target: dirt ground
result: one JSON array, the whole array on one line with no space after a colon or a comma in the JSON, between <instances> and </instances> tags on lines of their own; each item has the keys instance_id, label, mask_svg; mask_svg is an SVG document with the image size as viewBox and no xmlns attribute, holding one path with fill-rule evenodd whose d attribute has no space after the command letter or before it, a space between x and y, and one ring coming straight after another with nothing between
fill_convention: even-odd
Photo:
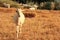
<instances>
[{"instance_id":1,"label":"dirt ground","mask_svg":"<svg viewBox=\"0 0 60 40\"><path fill-rule=\"evenodd\" d=\"M17 39L16 36L16 25L14 21L13 17L15 13L15 9L8 9L0 8L0 40L56 40L60 40L60 10L37 10L33 11L27 10L23 13L28 13L28 12L32 14L35 14L35 16L30 18L31 17L26 17L25 21L22 27L22 32L23 33L19 34L19 38ZM30 14L30 16L31 16L31 15Z\"/></svg>"}]
</instances>

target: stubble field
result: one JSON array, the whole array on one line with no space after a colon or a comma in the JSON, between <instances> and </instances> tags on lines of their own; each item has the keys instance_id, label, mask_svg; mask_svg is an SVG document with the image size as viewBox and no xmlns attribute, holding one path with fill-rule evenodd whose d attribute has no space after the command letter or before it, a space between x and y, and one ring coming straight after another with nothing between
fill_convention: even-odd
<instances>
[{"instance_id":1,"label":"stubble field","mask_svg":"<svg viewBox=\"0 0 60 40\"><path fill-rule=\"evenodd\" d=\"M13 16L14 16L16 9L14 8L9 9L5 8L0 8L0 40L55 40L60 40L60 10L38 10L32 11L28 9L26 10L25 8L24 11L25 9L24 14L28 13L27 14L31 13L31 14L35 14L35 16L30 18L29 16L27 17L26 18L24 23L22 27L22 32L23 33L19 34L19 38L17 39L16 36L16 24L14 22ZM30 16L31 16L32 15L30 15Z\"/></svg>"}]
</instances>

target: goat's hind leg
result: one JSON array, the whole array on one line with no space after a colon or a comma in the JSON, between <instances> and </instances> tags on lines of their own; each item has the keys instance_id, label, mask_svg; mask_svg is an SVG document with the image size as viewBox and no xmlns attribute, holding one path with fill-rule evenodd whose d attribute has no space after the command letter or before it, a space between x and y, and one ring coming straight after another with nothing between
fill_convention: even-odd
<instances>
[{"instance_id":1,"label":"goat's hind leg","mask_svg":"<svg viewBox=\"0 0 60 40\"><path fill-rule=\"evenodd\" d=\"M21 34L22 32L22 24L20 24L20 30L19 28Z\"/></svg>"}]
</instances>

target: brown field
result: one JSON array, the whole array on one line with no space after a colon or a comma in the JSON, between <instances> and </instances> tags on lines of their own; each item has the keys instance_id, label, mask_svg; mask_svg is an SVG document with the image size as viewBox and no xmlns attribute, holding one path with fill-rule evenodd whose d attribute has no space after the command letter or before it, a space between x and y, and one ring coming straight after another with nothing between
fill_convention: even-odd
<instances>
[{"instance_id":1,"label":"brown field","mask_svg":"<svg viewBox=\"0 0 60 40\"><path fill-rule=\"evenodd\" d=\"M25 13L29 13L33 14L31 13L35 14L35 16L30 18L31 17L26 17L25 21L22 28L22 32L23 33L19 34L19 36L18 40L60 40L60 10L38 10L32 11L28 9L23 13L27 14ZM16 35L16 23L15 25L13 17L16 9L14 8L9 9L5 8L0 8L0 40L17 40ZM31 15L30 14L30 16L31 16Z\"/></svg>"}]
</instances>

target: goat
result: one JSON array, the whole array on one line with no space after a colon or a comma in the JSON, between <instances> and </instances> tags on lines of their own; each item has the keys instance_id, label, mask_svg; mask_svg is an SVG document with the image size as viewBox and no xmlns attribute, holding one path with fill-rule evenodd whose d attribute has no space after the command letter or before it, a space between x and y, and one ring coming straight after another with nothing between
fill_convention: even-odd
<instances>
[{"instance_id":1,"label":"goat","mask_svg":"<svg viewBox=\"0 0 60 40\"><path fill-rule=\"evenodd\" d=\"M16 14L17 12L16 18L15 16L15 20L17 20L16 26L17 24L16 28L17 26L17 39L20 31L20 33L22 33L21 30L23 22L24 24L25 17L22 11L24 10L21 9L17 9ZM17 17L17 15L18 15L18 16Z\"/></svg>"},{"instance_id":2,"label":"goat","mask_svg":"<svg viewBox=\"0 0 60 40\"><path fill-rule=\"evenodd\" d=\"M10 4L4 3L3 4L4 6L10 8Z\"/></svg>"},{"instance_id":3,"label":"goat","mask_svg":"<svg viewBox=\"0 0 60 40\"><path fill-rule=\"evenodd\" d=\"M32 8L28 8L31 10L35 10L35 8L33 6Z\"/></svg>"},{"instance_id":4,"label":"goat","mask_svg":"<svg viewBox=\"0 0 60 40\"><path fill-rule=\"evenodd\" d=\"M36 5L35 5L32 7L28 9L32 10L36 10L38 6Z\"/></svg>"},{"instance_id":5,"label":"goat","mask_svg":"<svg viewBox=\"0 0 60 40\"><path fill-rule=\"evenodd\" d=\"M39 7L37 5L33 5L35 8L36 9Z\"/></svg>"}]
</instances>

